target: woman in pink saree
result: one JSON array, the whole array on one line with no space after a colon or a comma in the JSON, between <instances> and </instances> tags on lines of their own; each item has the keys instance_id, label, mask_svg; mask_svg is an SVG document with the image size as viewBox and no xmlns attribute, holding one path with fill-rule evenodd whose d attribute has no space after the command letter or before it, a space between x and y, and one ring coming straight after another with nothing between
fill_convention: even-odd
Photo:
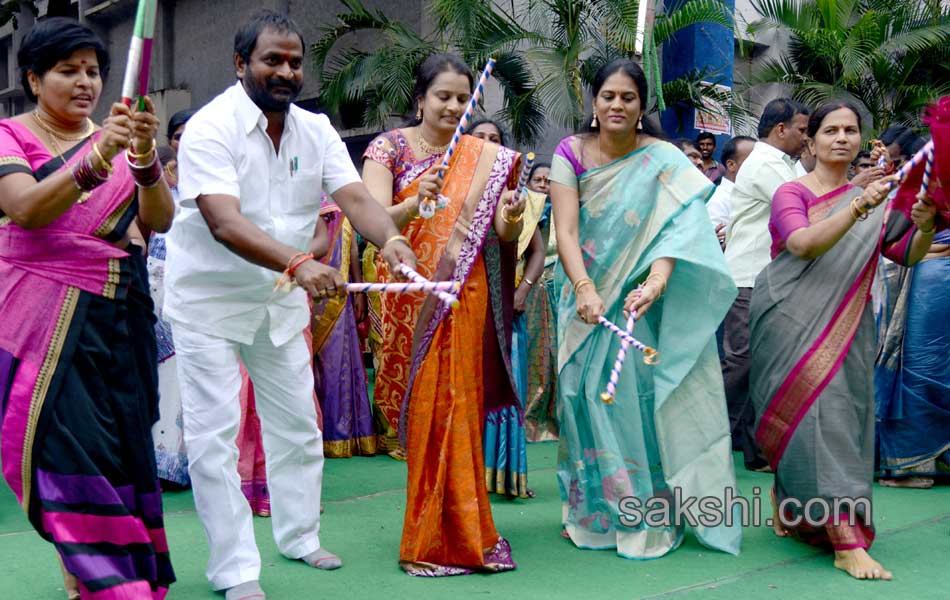
<instances>
[{"instance_id":1,"label":"woman in pink saree","mask_svg":"<svg viewBox=\"0 0 950 600\"><path fill-rule=\"evenodd\" d=\"M777 189L771 207L772 261L757 279L752 297L750 318L752 363L751 392L759 417L757 440L775 472L774 497L776 504L774 526L777 536L794 535L811 544L835 549L834 565L858 579L890 579L892 574L867 554L874 537L871 508L874 449L874 411L873 370L876 347L874 320L868 300L880 253L907 266L923 258L936 231L934 206L918 201L910 212L889 209L883 205L894 175L873 183L863 190L848 183L846 170L861 146L860 113L848 103L828 103L810 116L808 131L812 151L818 155L815 171ZM857 501L852 504L840 502L847 497Z\"/></svg>"},{"instance_id":2,"label":"woman in pink saree","mask_svg":"<svg viewBox=\"0 0 950 600\"><path fill-rule=\"evenodd\" d=\"M110 63L103 42L86 27L66 18L51 18L37 24L23 41L18 56L24 91L38 106L33 112L0 121L0 399L2 406L2 472L37 532L57 547L66 571L76 578L82 599L163 598L174 579L165 536L151 428L158 414L157 357L153 310L144 255L144 232L168 230L175 209L153 146L158 123L148 99L145 111L135 113L116 103L100 129L89 118L97 104Z\"/></svg>"}]
</instances>

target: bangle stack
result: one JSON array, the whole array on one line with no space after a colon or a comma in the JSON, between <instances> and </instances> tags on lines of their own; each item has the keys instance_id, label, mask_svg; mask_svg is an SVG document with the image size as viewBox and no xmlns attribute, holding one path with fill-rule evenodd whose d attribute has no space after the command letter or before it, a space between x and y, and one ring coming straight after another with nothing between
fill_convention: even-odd
<instances>
[{"instance_id":1,"label":"bangle stack","mask_svg":"<svg viewBox=\"0 0 950 600\"><path fill-rule=\"evenodd\" d=\"M381 248L381 250L386 248L391 243L395 241L400 241L411 247L410 241L406 236L399 234L393 236L386 240L386 241Z\"/></svg>"},{"instance_id":2,"label":"bangle stack","mask_svg":"<svg viewBox=\"0 0 950 600\"><path fill-rule=\"evenodd\" d=\"M156 144L153 138L151 149L145 153L136 154L129 149L126 153L126 157L129 167L137 186L141 188L151 188L157 185L162 178L162 168L155 151ZM141 161L149 157L151 155L151 161L146 164L141 164Z\"/></svg>"},{"instance_id":3,"label":"bangle stack","mask_svg":"<svg viewBox=\"0 0 950 600\"><path fill-rule=\"evenodd\" d=\"M579 289L580 289L586 285L594 286L594 283L592 279L588 277L585 277L575 282L573 286L575 294L576 295Z\"/></svg>"},{"instance_id":4,"label":"bangle stack","mask_svg":"<svg viewBox=\"0 0 950 600\"><path fill-rule=\"evenodd\" d=\"M71 170L71 174L77 189L83 192L89 192L107 181L111 173L111 165L109 170L97 170L92 163L92 153L88 153L74 164Z\"/></svg>"}]
</instances>

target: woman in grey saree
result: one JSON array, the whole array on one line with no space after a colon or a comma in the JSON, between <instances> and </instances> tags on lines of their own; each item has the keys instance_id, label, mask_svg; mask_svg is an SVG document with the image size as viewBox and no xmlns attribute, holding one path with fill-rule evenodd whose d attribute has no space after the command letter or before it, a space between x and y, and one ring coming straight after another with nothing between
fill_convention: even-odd
<instances>
[{"instance_id":1,"label":"woman in grey saree","mask_svg":"<svg viewBox=\"0 0 950 600\"><path fill-rule=\"evenodd\" d=\"M752 367L751 392L759 417L757 440L775 472L775 532L780 536L793 534L810 543L835 549L835 565L857 578L889 579L892 575L866 553L874 538L870 507L874 452L873 366L876 341L869 294L880 252L902 264L913 264L924 255L934 234L934 208L919 201L909 215L895 210L873 210L886 199L891 176L870 184L864 191L847 182L847 167L858 151L861 141L860 118L856 110L844 102L821 106L809 119L809 143L819 158L814 172L778 188L773 198L770 226L773 261L758 277L753 292L750 315Z\"/></svg>"}]
</instances>

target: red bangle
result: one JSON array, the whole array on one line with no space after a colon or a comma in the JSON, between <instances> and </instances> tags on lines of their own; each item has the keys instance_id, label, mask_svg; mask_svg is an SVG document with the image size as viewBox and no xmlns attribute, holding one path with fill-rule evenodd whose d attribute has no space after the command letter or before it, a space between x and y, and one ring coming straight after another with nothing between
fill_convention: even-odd
<instances>
[{"instance_id":1,"label":"red bangle","mask_svg":"<svg viewBox=\"0 0 950 600\"><path fill-rule=\"evenodd\" d=\"M299 266L308 261L314 259L313 254L305 254L301 253L292 257L291 261L294 261L294 259L299 259L294 262L290 263L286 271L288 278L293 278L296 270Z\"/></svg>"}]
</instances>

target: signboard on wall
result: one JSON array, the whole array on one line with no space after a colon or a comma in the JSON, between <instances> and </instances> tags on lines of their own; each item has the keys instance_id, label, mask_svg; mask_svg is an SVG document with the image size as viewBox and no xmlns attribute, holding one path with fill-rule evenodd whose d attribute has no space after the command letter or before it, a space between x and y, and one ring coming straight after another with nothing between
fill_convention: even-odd
<instances>
[{"instance_id":1,"label":"signboard on wall","mask_svg":"<svg viewBox=\"0 0 950 600\"><path fill-rule=\"evenodd\" d=\"M731 120L725 106L711 98L703 97L704 109L694 109L694 128L697 130L710 132L719 135L732 135L732 127ZM709 82L701 82L701 85L708 87L713 87L723 94L727 94L731 93L731 88L723 85L715 85Z\"/></svg>"}]
</instances>

